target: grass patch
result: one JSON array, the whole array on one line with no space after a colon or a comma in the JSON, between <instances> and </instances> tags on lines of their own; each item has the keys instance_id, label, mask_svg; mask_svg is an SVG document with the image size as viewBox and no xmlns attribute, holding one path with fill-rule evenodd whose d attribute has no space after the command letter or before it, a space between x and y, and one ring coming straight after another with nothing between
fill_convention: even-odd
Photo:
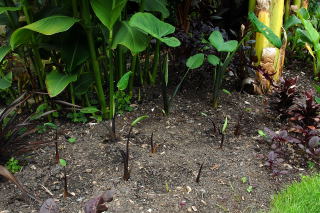
<instances>
[{"instance_id":1,"label":"grass patch","mask_svg":"<svg viewBox=\"0 0 320 213\"><path fill-rule=\"evenodd\" d=\"M295 182L289 186L281 192L279 194L275 195L271 203L271 208L270 213L320 213L320 174L312 176L303 176L301 182Z\"/></svg>"}]
</instances>

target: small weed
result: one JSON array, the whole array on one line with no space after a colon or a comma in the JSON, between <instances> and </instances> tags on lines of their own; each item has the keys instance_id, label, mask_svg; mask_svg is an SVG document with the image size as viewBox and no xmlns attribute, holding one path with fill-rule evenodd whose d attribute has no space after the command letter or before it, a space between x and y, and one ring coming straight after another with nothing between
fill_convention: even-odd
<instances>
[{"instance_id":1,"label":"small weed","mask_svg":"<svg viewBox=\"0 0 320 213\"><path fill-rule=\"evenodd\" d=\"M244 184L248 182L248 178L245 176L241 178L241 182Z\"/></svg>"},{"instance_id":2,"label":"small weed","mask_svg":"<svg viewBox=\"0 0 320 213\"><path fill-rule=\"evenodd\" d=\"M248 193L251 193L253 190L253 186L249 185L251 186L247 186L249 187L246 189Z\"/></svg>"},{"instance_id":3,"label":"small weed","mask_svg":"<svg viewBox=\"0 0 320 213\"><path fill-rule=\"evenodd\" d=\"M22 167L23 166L19 165L19 161L13 157L11 157L5 165L5 166L9 171L13 173L20 172L22 168Z\"/></svg>"},{"instance_id":4,"label":"small weed","mask_svg":"<svg viewBox=\"0 0 320 213\"><path fill-rule=\"evenodd\" d=\"M71 137L66 140L70 143L74 143L78 140L76 139L77 138Z\"/></svg>"}]
</instances>

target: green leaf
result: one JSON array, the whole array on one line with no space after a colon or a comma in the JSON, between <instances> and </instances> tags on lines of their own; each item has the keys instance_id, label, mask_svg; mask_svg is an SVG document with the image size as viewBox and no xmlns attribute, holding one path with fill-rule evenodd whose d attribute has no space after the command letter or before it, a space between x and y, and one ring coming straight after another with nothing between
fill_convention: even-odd
<instances>
[{"instance_id":1,"label":"green leaf","mask_svg":"<svg viewBox=\"0 0 320 213\"><path fill-rule=\"evenodd\" d=\"M208 62L213 65L215 66L219 64L220 62L220 58L216 57L218 56L212 55L208 55Z\"/></svg>"},{"instance_id":2,"label":"green leaf","mask_svg":"<svg viewBox=\"0 0 320 213\"><path fill-rule=\"evenodd\" d=\"M229 95L231 95L231 92L225 89L222 89L223 92Z\"/></svg>"},{"instance_id":3,"label":"green leaf","mask_svg":"<svg viewBox=\"0 0 320 213\"><path fill-rule=\"evenodd\" d=\"M188 58L187 63L186 61L186 66L190 69L194 69L198 68L203 64L204 58L204 54L200 53L197 54L192 56Z\"/></svg>"},{"instance_id":4,"label":"green leaf","mask_svg":"<svg viewBox=\"0 0 320 213\"><path fill-rule=\"evenodd\" d=\"M284 29L287 30L291 27L302 23L300 19L294 15L293 15L291 16L290 16L284 25Z\"/></svg>"},{"instance_id":5,"label":"green leaf","mask_svg":"<svg viewBox=\"0 0 320 213\"><path fill-rule=\"evenodd\" d=\"M21 7L0 7L0 14L1 14L8 11L12 12L16 11L21 10Z\"/></svg>"},{"instance_id":6,"label":"green leaf","mask_svg":"<svg viewBox=\"0 0 320 213\"><path fill-rule=\"evenodd\" d=\"M244 176L244 177L241 178L241 182L243 183L247 183L248 179L248 178Z\"/></svg>"},{"instance_id":7,"label":"green leaf","mask_svg":"<svg viewBox=\"0 0 320 213\"><path fill-rule=\"evenodd\" d=\"M130 70L129 72L125 73L118 82L117 84L117 88L122 91L126 89L128 85L129 79L132 73Z\"/></svg>"},{"instance_id":8,"label":"green leaf","mask_svg":"<svg viewBox=\"0 0 320 213\"><path fill-rule=\"evenodd\" d=\"M315 85L314 87L316 90L316 92L320 94L320 85Z\"/></svg>"},{"instance_id":9,"label":"green leaf","mask_svg":"<svg viewBox=\"0 0 320 213\"><path fill-rule=\"evenodd\" d=\"M168 53L166 53L164 61L163 69L164 81L166 86L168 86L168 79L169 77L168 78L169 73L168 75L169 71L169 62Z\"/></svg>"},{"instance_id":10,"label":"green leaf","mask_svg":"<svg viewBox=\"0 0 320 213\"><path fill-rule=\"evenodd\" d=\"M45 123L44 124L45 127L49 127L53 129L57 129L58 127L56 124L49 122Z\"/></svg>"},{"instance_id":11,"label":"green leaf","mask_svg":"<svg viewBox=\"0 0 320 213\"><path fill-rule=\"evenodd\" d=\"M74 24L78 22L80 20L75 18L66 16L51 16L37 21L33 23L20 28L14 31L10 39L10 44L12 49L16 48L17 46L26 42L30 40L32 32L37 32L44 35L52 35L58 33L64 32L71 28Z\"/></svg>"},{"instance_id":12,"label":"green leaf","mask_svg":"<svg viewBox=\"0 0 320 213\"><path fill-rule=\"evenodd\" d=\"M123 21L117 29L115 29L114 39L113 40L112 49L116 48L118 44L122 45L126 47L131 51L132 55L134 55L145 50L148 45L148 39L147 35L136 28L132 27L128 23Z\"/></svg>"},{"instance_id":13,"label":"green leaf","mask_svg":"<svg viewBox=\"0 0 320 213\"><path fill-rule=\"evenodd\" d=\"M100 111L100 110L93 106L88 106L90 107L85 107L81 109L80 108L80 112L86 114L90 114L95 113Z\"/></svg>"},{"instance_id":14,"label":"green leaf","mask_svg":"<svg viewBox=\"0 0 320 213\"><path fill-rule=\"evenodd\" d=\"M156 17L149 13L145 13L139 12L134 14L131 18L129 22L130 25L139 29L146 33L150 34L154 38L158 39L168 45L168 46L175 47L180 45L180 41L177 39L173 37L164 37L166 36L173 33L175 31L175 27L170 24L167 23L160 20Z\"/></svg>"},{"instance_id":15,"label":"green leaf","mask_svg":"<svg viewBox=\"0 0 320 213\"><path fill-rule=\"evenodd\" d=\"M318 104L320 104L320 97L315 97L315 102Z\"/></svg>"},{"instance_id":16,"label":"green leaf","mask_svg":"<svg viewBox=\"0 0 320 213\"><path fill-rule=\"evenodd\" d=\"M77 75L69 75L63 74L57 71L58 70L53 70L53 71L48 74L47 74L45 82L46 84L47 90L49 94L50 97L54 97L61 93L68 85L68 84L77 80Z\"/></svg>"},{"instance_id":17,"label":"green leaf","mask_svg":"<svg viewBox=\"0 0 320 213\"><path fill-rule=\"evenodd\" d=\"M59 159L59 162L62 167L65 167L67 164L66 160L62 159Z\"/></svg>"},{"instance_id":18,"label":"green leaf","mask_svg":"<svg viewBox=\"0 0 320 213\"><path fill-rule=\"evenodd\" d=\"M151 11L160 12L162 14L163 18L168 18L170 14L169 11L166 6L167 2L164 0L146 0L145 3L145 8L143 8L147 11Z\"/></svg>"},{"instance_id":19,"label":"green leaf","mask_svg":"<svg viewBox=\"0 0 320 213\"><path fill-rule=\"evenodd\" d=\"M306 20L310 19L310 15L307 9L303 7L301 7L297 12L298 15L300 19L305 19Z\"/></svg>"},{"instance_id":20,"label":"green leaf","mask_svg":"<svg viewBox=\"0 0 320 213\"><path fill-rule=\"evenodd\" d=\"M212 45L220 52L232 52L236 50L238 43L236 40L232 40L225 42L224 41L222 35L220 31L213 31L210 35L209 40Z\"/></svg>"},{"instance_id":21,"label":"green leaf","mask_svg":"<svg viewBox=\"0 0 320 213\"><path fill-rule=\"evenodd\" d=\"M181 43L177 38L173 37L163 37L165 38L160 38L159 40L164 43L168 46L173 47L177 47L181 45Z\"/></svg>"},{"instance_id":22,"label":"green leaf","mask_svg":"<svg viewBox=\"0 0 320 213\"><path fill-rule=\"evenodd\" d=\"M248 186L247 190L246 188L247 192L251 193L253 190L253 186Z\"/></svg>"},{"instance_id":23,"label":"green leaf","mask_svg":"<svg viewBox=\"0 0 320 213\"><path fill-rule=\"evenodd\" d=\"M94 76L92 72L87 72L89 73L83 73L79 76L77 81L74 84L74 88L75 94L79 96L82 95L86 94L88 90L90 87L94 82L95 81Z\"/></svg>"},{"instance_id":24,"label":"green leaf","mask_svg":"<svg viewBox=\"0 0 320 213\"><path fill-rule=\"evenodd\" d=\"M147 119L149 116L148 115L144 115L142 116L141 116L135 119L131 124L132 127L135 126L135 125L143 120Z\"/></svg>"},{"instance_id":25,"label":"green leaf","mask_svg":"<svg viewBox=\"0 0 320 213\"><path fill-rule=\"evenodd\" d=\"M264 137L268 136L263 132L265 131L259 130L258 129L258 134L263 137Z\"/></svg>"},{"instance_id":26,"label":"green leaf","mask_svg":"<svg viewBox=\"0 0 320 213\"><path fill-rule=\"evenodd\" d=\"M2 90L6 89L10 87L12 83L12 72L10 72L2 78L0 78L0 90Z\"/></svg>"},{"instance_id":27,"label":"green leaf","mask_svg":"<svg viewBox=\"0 0 320 213\"><path fill-rule=\"evenodd\" d=\"M91 5L93 10L95 14L102 23L111 31L115 23L119 18L121 15L121 13L127 2L127 0L91 0Z\"/></svg>"},{"instance_id":28,"label":"green leaf","mask_svg":"<svg viewBox=\"0 0 320 213\"><path fill-rule=\"evenodd\" d=\"M1 46L0 49L0 63L1 63L4 57L11 51L11 48L8 44L7 46L5 45L3 46Z\"/></svg>"},{"instance_id":29,"label":"green leaf","mask_svg":"<svg viewBox=\"0 0 320 213\"><path fill-rule=\"evenodd\" d=\"M261 22L258 19L253 12L249 12L248 17L251 22L252 23L253 23L256 28L258 32L262 33L268 40L268 41L276 47L279 48L281 48L282 44L282 42L280 38L276 35L275 35L271 29Z\"/></svg>"},{"instance_id":30,"label":"green leaf","mask_svg":"<svg viewBox=\"0 0 320 213\"><path fill-rule=\"evenodd\" d=\"M224 134L227 128L228 124L228 117L226 117L222 128L222 133Z\"/></svg>"},{"instance_id":31,"label":"green leaf","mask_svg":"<svg viewBox=\"0 0 320 213\"><path fill-rule=\"evenodd\" d=\"M71 138L68 138L68 142L73 143L75 143L77 139L73 137L69 137Z\"/></svg>"}]
</instances>

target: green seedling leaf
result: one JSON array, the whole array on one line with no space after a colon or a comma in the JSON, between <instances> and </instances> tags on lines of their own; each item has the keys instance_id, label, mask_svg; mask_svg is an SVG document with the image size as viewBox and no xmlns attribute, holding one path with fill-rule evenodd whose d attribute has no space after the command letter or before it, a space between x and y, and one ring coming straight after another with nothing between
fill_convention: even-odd
<instances>
[{"instance_id":1,"label":"green seedling leaf","mask_svg":"<svg viewBox=\"0 0 320 213\"><path fill-rule=\"evenodd\" d=\"M320 104L320 97L315 97L315 102L318 104Z\"/></svg>"},{"instance_id":2,"label":"green seedling leaf","mask_svg":"<svg viewBox=\"0 0 320 213\"><path fill-rule=\"evenodd\" d=\"M21 10L21 7L0 7L0 14L5 13L3 12L8 12L8 11L12 12L16 11Z\"/></svg>"},{"instance_id":3,"label":"green seedling leaf","mask_svg":"<svg viewBox=\"0 0 320 213\"><path fill-rule=\"evenodd\" d=\"M12 72L10 72L2 78L0 76L0 90L3 90L9 88L12 84Z\"/></svg>"},{"instance_id":4,"label":"green seedling leaf","mask_svg":"<svg viewBox=\"0 0 320 213\"><path fill-rule=\"evenodd\" d=\"M247 183L248 180L247 177L246 178L245 176L241 178L241 182L243 183Z\"/></svg>"},{"instance_id":5,"label":"green seedling leaf","mask_svg":"<svg viewBox=\"0 0 320 213\"><path fill-rule=\"evenodd\" d=\"M200 53L197 54L192 56L188 58L187 63L186 61L186 66L190 69L194 69L198 68L203 64L204 58L204 54Z\"/></svg>"},{"instance_id":6,"label":"green seedling leaf","mask_svg":"<svg viewBox=\"0 0 320 213\"><path fill-rule=\"evenodd\" d=\"M1 46L0 49L0 63L1 63L5 56L11 51L11 47L8 45L3 45L5 46Z\"/></svg>"},{"instance_id":7,"label":"green seedling leaf","mask_svg":"<svg viewBox=\"0 0 320 213\"><path fill-rule=\"evenodd\" d=\"M282 44L282 42L280 38L276 35L275 35L271 29L261 22L259 20L253 12L249 12L248 17L251 22L256 27L257 31L263 34L268 40L268 41L276 47L279 48L281 48Z\"/></svg>"},{"instance_id":8,"label":"green seedling leaf","mask_svg":"<svg viewBox=\"0 0 320 213\"><path fill-rule=\"evenodd\" d=\"M225 89L222 89L223 92L229 95L231 95L231 92Z\"/></svg>"},{"instance_id":9,"label":"green seedling leaf","mask_svg":"<svg viewBox=\"0 0 320 213\"><path fill-rule=\"evenodd\" d=\"M102 23L111 31L115 23L119 18L121 15L121 13L125 6L127 2L127 0L91 0L90 2L93 10L95 14Z\"/></svg>"},{"instance_id":10,"label":"green seedling leaf","mask_svg":"<svg viewBox=\"0 0 320 213\"><path fill-rule=\"evenodd\" d=\"M208 55L208 62L213 65L215 66L219 64L220 62L220 58L216 57L218 56L212 55Z\"/></svg>"},{"instance_id":11,"label":"green seedling leaf","mask_svg":"<svg viewBox=\"0 0 320 213\"><path fill-rule=\"evenodd\" d=\"M143 120L148 118L150 116L146 115L142 115L144 116L141 116L135 119L131 124L132 127L135 126L135 125Z\"/></svg>"},{"instance_id":12,"label":"green seedling leaf","mask_svg":"<svg viewBox=\"0 0 320 213\"><path fill-rule=\"evenodd\" d=\"M60 94L70 83L75 81L77 80L77 76L76 74L72 75L63 74L57 71L58 70L54 70L46 76L46 80L45 81L49 95L51 98L56 96Z\"/></svg>"},{"instance_id":13,"label":"green seedling leaf","mask_svg":"<svg viewBox=\"0 0 320 213\"><path fill-rule=\"evenodd\" d=\"M59 159L59 164L63 167L65 167L67 164L66 160L62 159Z\"/></svg>"},{"instance_id":14,"label":"green seedling leaf","mask_svg":"<svg viewBox=\"0 0 320 213\"><path fill-rule=\"evenodd\" d=\"M58 127L56 124L49 122L45 123L44 124L45 127L49 127L53 129L57 129Z\"/></svg>"},{"instance_id":15,"label":"green seedling leaf","mask_svg":"<svg viewBox=\"0 0 320 213\"><path fill-rule=\"evenodd\" d=\"M248 186L248 188L246 189L248 193L251 193L253 190L253 186Z\"/></svg>"},{"instance_id":16,"label":"green seedling leaf","mask_svg":"<svg viewBox=\"0 0 320 213\"><path fill-rule=\"evenodd\" d=\"M73 143L74 143L78 140L77 139L73 137L69 137L71 138L68 138L68 142Z\"/></svg>"},{"instance_id":17,"label":"green seedling leaf","mask_svg":"<svg viewBox=\"0 0 320 213\"><path fill-rule=\"evenodd\" d=\"M126 89L128 85L129 80L132 73L132 71L128 71L130 72L125 73L121 78L117 84L117 88L122 91Z\"/></svg>"},{"instance_id":18,"label":"green seedling leaf","mask_svg":"<svg viewBox=\"0 0 320 213\"><path fill-rule=\"evenodd\" d=\"M145 50L147 48L149 39L148 39L147 35L136 28L129 25L128 22L122 21L120 25L116 25L115 30L114 37L112 45L112 49L116 48L118 44L122 45L126 47L131 51L132 55L134 55Z\"/></svg>"},{"instance_id":19,"label":"green seedling leaf","mask_svg":"<svg viewBox=\"0 0 320 213\"><path fill-rule=\"evenodd\" d=\"M224 134L227 128L228 124L228 117L226 116L222 129L222 133Z\"/></svg>"},{"instance_id":20,"label":"green seedling leaf","mask_svg":"<svg viewBox=\"0 0 320 213\"><path fill-rule=\"evenodd\" d=\"M80 112L86 114L92 114L100 111L100 110L93 106L89 106L91 107L87 107L80 109Z\"/></svg>"},{"instance_id":21,"label":"green seedling leaf","mask_svg":"<svg viewBox=\"0 0 320 213\"><path fill-rule=\"evenodd\" d=\"M32 33L33 32L37 32L44 35L51 35L67 31L68 30L76 23L80 20L72 17L64 16L51 16L37 21L33 23L20 28L14 31L11 36L10 41L11 48L13 49L22 44L30 40Z\"/></svg>"},{"instance_id":22,"label":"green seedling leaf","mask_svg":"<svg viewBox=\"0 0 320 213\"><path fill-rule=\"evenodd\" d=\"M258 130L258 134L262 137L266 137L267 136L265 132L264 134L264 131L260 130Z\"/></svg>"},{"instance_id":23,"label":"green seedling leaf","mask_svg":"<svg viewBox=\"0 0 320 213\"><path fill-rule=\"evenodd\" d=\"M175 31L175 27L170 24L167 23L160 20L156 17L149 13L145 13L139 12L134 14L131 18L128 24L139 29L157 39L169 46L174 47L179 46L181 42L177 39L173 37L164 37L166 36L173 33Z\"/></svg>"},{"instance_id":24,"label":"green seedling leaf","mask_svg":"<svg viewBox=\"0 0 320 213\"><path fill-rule=\"evenodd\" d=\"M232 40L225 42L224 41L222 35L220 31L213 31L210 35L209 40L212 45L220 52L232 52L236 50L238 45L238 43L236 40Z\"/></svg>"}]
</instances>

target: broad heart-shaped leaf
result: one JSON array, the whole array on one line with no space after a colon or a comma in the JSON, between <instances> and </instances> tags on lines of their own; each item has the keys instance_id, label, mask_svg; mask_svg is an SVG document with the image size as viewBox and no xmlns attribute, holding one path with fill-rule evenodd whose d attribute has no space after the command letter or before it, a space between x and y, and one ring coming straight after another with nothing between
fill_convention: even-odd
<instances>
[{"instance_id":1,"label":"broad heart-shaped leaf","mask_svg":"<svg viewBox=\"0 0 320 213\"><path fill-rule=\"evenodd\" d=\"M203 64L204 58L204 54L200 53L197 54L192 56L188 58L187 63L186 61L186 66L190 69L194 69L198 68Z\"/></svg>"},{"instance_id":2,"label":"broad heart-shaped leaf","mask_svg":"<svg viewBox=\"0 0 320 213\"><path fill-rule=\"evenodd\" d=\"M115 30L114 38L113 40L112 49L116 48L118 44L122 45L126 47L131 51L132 55L134 55L145 50L148 45L148 36L136 28L132 27L128 23L123 21Z\"/></svg>"},{"instance_id":3,"label":"broad heart-shaped leaf","mask_svg":"<svg viewBox=\"0 0 320 213\"><path fill-rule=\"evenodd\" d=\"M78 22L79 20L75 18L66 16L51 16L37 21L33 23L20 28L13 32L10 39L10 44L12 49L13 49L19 45L24 43L28 41L29 40L31 36L31 32L37 32L44 35L52 35L58 33L64 32L71 28L74 24Z\"/></svg>"},{"instance_id":4,"label":"broad heart-shaped leaf","mask_svg":"<svg viewBox=\"0 0 320 213\"><path fill-rule=\"evenodd\" d=\"M160 20L156 17L149 13L145 13L139 12L134 14L131 18L129 22L130 25L139 29L149 34L153 37L159 39L172 33L175 31L175 27L170 24L167 23Z\"/></svg>"},{"instance_id":5,"label":"broad heart-shaped leaf","mask_svg":"<svg viewBox=\"0 0 320 213\"><path fill-rule=\"evenodd\" d=\"M89 73L83 73L79 76L77 81L75 82L74 87L75 94L78 96L86 94L86 93L90 87L94 82L94 77L92 72L87 72Z\"/></svg>"},{"instance_id":6,"label":"broad heart-shaped leaf","mask_svg":"<svg viewBox=\"0 0 320 213\"><path fill-rule=\"evenodd\" d=\"M169 11L166 6L167 4L168 3L164 0L146 0L145 3L145 10L148 11L152 11L159 12L161 13L163 18L168 18L170 14Z\"/></svg>"},{"instance_id":7,"label":"broad heart-shaped leaf","mask_svg":"<svg viewBox=\"0 0 320 213\"><path fill-rule=\"evenodd\" d=\"M0 49L0 63L1 63L4 57L11 51L11 47L9 46L1 46Z\"/></svg>"},{"instance_id":8,"label":"broad heart-shaped leaf","mask_svg":"<svg viewBox=\"0 0 320 213\"><path fill-rule=\"evenodd\" d=\"M256 28L258 32L262 33L268 40L268 41L276 47L279 48L281 48L282 44L282 42L280 38L276 35L275 35L271 29L261 22L258 19L253 12L249 12L248 17L251 22L252 23L253 23Z\"/></svg>"},{"instance_id":9,"label":"broad heart-shaped leaf","mask_svg":"<svg viewBox=\"0 0 320 213\"><path fill-rule=\"evenodd\" d=\"M159 40L164 43L168 46L173 47L177 47L181 45L181 43L177 38L173 37L163 37L165 38L160 38Z\"/></svg>"},{"instance_id":10,"label":"broad heart-shaped leaf","mask_svg":"<svg viewBox=\"0 0 320 213\"><path fill-rule=\"evenodd\" d=\"M12 72L10 72L2 78L0 76L0 90L2 90L6 89L10 87L12 83Z\"/></svg>"},{"instance_id":11,"label":"broad heart-shaped leaf","mask_svg":"<svg viewBox=\"0 0 320 213\"><path fill-rule=\"evenodd\" d=\"M236 50L238 43L236 40L232 40L225 42L224 41L222 35L220 31L213 31L210 36L209 39L210 43L220 52L232 52Z\"/></svg>"},{"instance_id":12,"label":"broad heart-shaped leaf","mask_svg":"<svg viewBox=\"0 0 320 213\"><path fill-rule=\"evenodd\" d=\"M208 55L208 62L213 65L215 66L219 64L220 62L220 60L217 56L213 55Z\"/></svg>"},{"instance_id":13,"label":"broad heart-shaped leaf","mask_svg":"<svg viewBox=\"0 0 320 213\"><path fill-rule=\"evenodd\" d=\"M45 81L48 92L50 97L54 97L61 93L67 86L68 84L77 80L77 75L69 75L63 74L57 71L58 70L53 70L53 71L49 73L46 77L46 81Z\"/></svg>"},{"instance_id":14,"label":"broad heart-shaped leaf","mask_svg":"<svg viewBox=\"0 0 320 213\"><path fill-rule=\"evenodd\" d=\"M122 11L125 6L127 2L127 0L90 0L92 8L95 14L102 23L110 30L112 30L113 26L120 16Z\"/></svg>"},{"instance_id":15,"label":"broad heart-shaped leaf","mask_svg":"<svg viewBox=\"0 0 320 213\"><path fill-rule=\"evenodd\" d=\"M10 12L21 10L21 7L0 7L0 14L5 13L3 12L12 11Z\"/></svg>"},{"instance_id":16,"label":"broad heart-shaped leaf","mask_svg":"<svg viewBox=\"0 0 320 213\"><path fill-rule=\"evenodd\" d=\"M118 82L117 84L117 88L122 91L126 89L128 85L129 79L132 73L130 70L129 72L125 73Z\"/></svg>"}]
</instances>

